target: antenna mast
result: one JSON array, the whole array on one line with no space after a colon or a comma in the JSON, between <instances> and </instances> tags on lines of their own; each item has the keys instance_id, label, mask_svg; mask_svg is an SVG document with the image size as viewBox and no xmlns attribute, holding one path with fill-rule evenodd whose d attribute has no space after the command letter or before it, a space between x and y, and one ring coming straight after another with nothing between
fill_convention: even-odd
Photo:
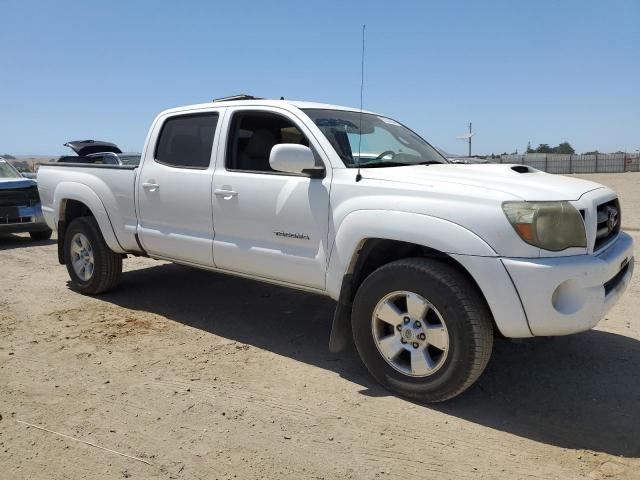
<instances>
[{"instance_id":1,"label":"antenna mast","mask_svg":"<svg viewBox=\"0 0 640 480\"><path fill-rule=\"evenodd\" d=\"M360 171L360 163L362 131L362 122L363 100L364 71L364 64L365 42L365 29L366 27L363 23L362 28L362 41L361 64L361 75L360 98L359 128L358 156L357 163L358 168L356 178L356 182L359 182L362 178Z\"/></svg>"}]
</instances>

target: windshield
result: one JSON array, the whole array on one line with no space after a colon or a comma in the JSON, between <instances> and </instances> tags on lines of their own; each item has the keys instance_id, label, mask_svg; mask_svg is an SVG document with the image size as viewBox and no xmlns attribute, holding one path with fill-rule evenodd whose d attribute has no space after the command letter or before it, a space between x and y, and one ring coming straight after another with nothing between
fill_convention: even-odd
<instances>
[{"instance_id":1,"label":"windshield","mask_svg":"<svg viewBox=\"0 0 640 480\"><path fill-rule=\"evenodd\" d=\"M22 178L22 177L17 170L15 170L12 166L7 163L3 161L0 161L0 178Z\"/></svg>"},{"instance_id":2,"label":"windshield","mask_svg":"<svg viewBox=\"0 0 640 480\"><path fill-rule=\"evenodd\" d=\"M397 122L389 118L372 114L349 111L320 109L304 109L305 113L313 120L334 148L346 166L353 169L359 165L363 168L441 163L447 163L446 159L433 147L411 130Z\"/></svg>"}]
</instances>

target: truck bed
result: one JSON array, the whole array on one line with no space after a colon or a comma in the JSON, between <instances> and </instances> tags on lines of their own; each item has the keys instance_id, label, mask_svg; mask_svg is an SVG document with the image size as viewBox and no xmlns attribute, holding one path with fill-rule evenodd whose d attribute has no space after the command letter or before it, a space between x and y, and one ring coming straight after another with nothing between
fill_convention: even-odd
<instances>
[{"instance_id":1,"label":"truck bed","mask_svg":"<svg viewBox=\"0 0 640 480\"><path fill-rule=\"evenodd\" d=\"M52 163L41 164L37 177L43 212L46 221L50 228L57 230L56 218L64 219L64 212L71 200L60 201L64 198L78 201L88 205L99 224L107 243L112 250L121 253L140 253L141 249L136 238L135 184L138 166L67 163Z\"/></svg>"}]
</instances>

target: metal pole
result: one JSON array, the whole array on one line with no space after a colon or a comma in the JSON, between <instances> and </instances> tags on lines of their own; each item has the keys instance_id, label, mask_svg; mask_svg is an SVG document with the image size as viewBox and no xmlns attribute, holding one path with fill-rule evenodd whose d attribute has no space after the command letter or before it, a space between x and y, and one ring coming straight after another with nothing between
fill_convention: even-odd
<instances>
[{"instance_id":1,"label":"metal pole","mask_svg":"<svg viewBox=\"0 0 640 480\"><path fill-rule=\"evenodd\" d=\"M472 131L472 124L470 121L469 126L469 131L470 137L469 135L468 150L468 156L471 157L471 145L472 139L471 135Z\"/></svg>"}]
</instances>

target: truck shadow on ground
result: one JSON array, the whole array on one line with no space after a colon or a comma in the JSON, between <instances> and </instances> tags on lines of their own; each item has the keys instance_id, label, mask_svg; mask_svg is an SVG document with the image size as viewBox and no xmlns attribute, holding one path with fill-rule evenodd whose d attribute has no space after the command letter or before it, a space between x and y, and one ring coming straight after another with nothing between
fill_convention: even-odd
<instances>
[{"instance_id":1,"label":"truck shadow on ground","mask_svg":"<svg viewBox=\"0 0 640 480\"><path fill-rule=\"evenodd\" d=\"M4 250L24 248L29 247L51 245L56 243L56 239L52 239L37 241L31 240L28 234L21 235L11 234L2 234L0 237L0 251Z\"/></svg>"},{"instance_id":2,"label":"truck shadow on ground","mask_svg":"<svg viewBox=\"0 0 640 480\"><path fill-rule=\"evenodd\" d=\"M461 396L444 404L423 406L463 419L547 444L574 449L586 449L631 457L640 457L640 369L640 341L624 336L598 330L567 337L518 341L496 339L492 360L480 380ZM323 297L172 264L168 264L124 273L120 288L99 298L126 308L151 312L180 323L333 371L363 386L362 394L373 396L393 395L377 385L362 366L353 348L340 354L331 354L327 348L334 303Z\"/></svg>"}]
</instances>

